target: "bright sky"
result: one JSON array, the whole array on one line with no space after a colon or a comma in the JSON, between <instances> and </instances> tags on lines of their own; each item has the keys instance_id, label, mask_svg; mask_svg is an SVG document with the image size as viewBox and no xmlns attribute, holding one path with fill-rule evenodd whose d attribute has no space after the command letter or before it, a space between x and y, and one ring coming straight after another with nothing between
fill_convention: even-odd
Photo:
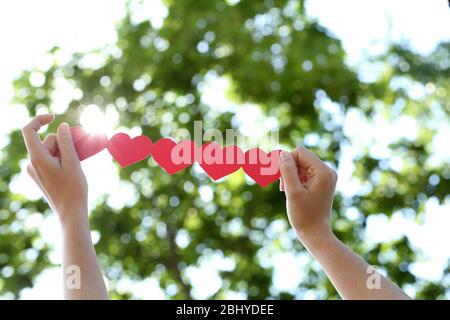
<instances>
[{"instance_id":1,"label":"bright sky","mask_svg":"<svg viewBox=\"0 0 450 320\"><path fill-rule=\"evenodd\" d=\"M22 108L8 104L12 95L11 82L24 68L46 64L45 52L55 46L62 47L63 57L73 52L87 52L115 41L114 23L124 15L124 1L52 0L10 0L0 2L0 41L2 45L2 56L0 63L0 148L9 142L4 138L10 129L20 127L27 121L27 115ZM348 62L356 67L366 53L376 53L383 49L386 39L406 40L419 52L428 52L441 40L450 39L450 11L445 0L395 0L364 1L358 0L315 0L308 2L308 12L315 17L335 35L343 40L344 46L349 54ZM449 211L450 205L440 206L432 200L428 203L424 225L419 225L397 213L391 220L381 215L370 218L367 230L368 242L381 242L407 235L415 246L423 251L425 260L414 265L413 272L427 279L439 279L444 265L450 256L450 252L443 243L450 244L450 235L446 230L450 225ZM88 160L83 165L89 182L92 202L100 195L106 193L115 195L110 204L119 208L125 203L133 203L135 195L127 185L118 183L117 169L107 153L103 153ZM351 179L351 160L357 146L376 141L380 151L389 142L389 138L379 134L388 130L368 130L365 125L355 126L361 120L358 114L351 114L345 120L351 129L346 132L352 139L352 147L346 148L340 173L339 190L349 193L359 187ZM294 290L303 279L302 267L311 259L306 253L294 254L287 249L269 258L270 240L267 249L261 253L261 262L275 267L274 290ZM222 284L217 272L222 268L232 268L232 264L218 254L201 260L198 268L191 268L186 272L195 284L194 297L202 298L215 291ZM40 276L33 288L24 290L21 297L25 299L42 298L61 298L60 269L49 269ZM137 296L145 298L165 298L156 280L151 278L138 284L125 278L118 284L121 290L133 290ZM51 257L56 264L60 262L59 243L60 238L56 219L52 217L44 220L35 217L33 221L41 228L43 238L56 247ZM19 175L11 187L14 191L21 192L33 200L41 195L36 188L28 187L30 183L26 175ZM159 25L165 12L159 1L147 1L153 10L140 10L139 20L145 18L144 12L151 12L152 23ZM267 236L287 237L288 226L279 222L272 224ZM210 84L215 89L227 85L220 79L213 79ZM109 183L98 183L94 176L107 178ZM231 293L230 298L246 298L240 293ZM216 99L208 100L208 90L203 98L212 103L221 103ZM450 129L444 126L441 134L448 136ZM448 154L440 154L445 158Z\"/></svg>"}]
</instances>

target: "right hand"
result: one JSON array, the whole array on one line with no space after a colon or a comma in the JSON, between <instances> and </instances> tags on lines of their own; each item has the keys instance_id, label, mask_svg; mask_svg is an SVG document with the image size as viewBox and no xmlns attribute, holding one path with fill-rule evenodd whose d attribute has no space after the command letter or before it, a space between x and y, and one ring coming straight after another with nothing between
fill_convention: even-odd
<instances>
[{"instance_id":1,"label":"right hand","mask_svg":"<svg viewBox=\"0 0 450 320\"><path fill-rule=\"evenodd\" d=\"M58 129L56 136L51 134L47 136L45 140L41 142L38 132L41 127L49 123L54 119L54 115L40 115L31 120L31 122L24 127L22 131L31 162L27 167L27 171L45 195L52 208L57 214L60 221L63 225L67 222L78 224L80 223L87 224L87 183L80 164L73 142L69 126L65 123L61 124Z\"/></svg>"},{"instance_id":2,"label":"right hand","mask_svg":"<svg viewBox=\"0 0 450 320\"><path fill-rule=\"evenodd\" d=\"M286 204L288 216L291 225L296 232L298 237L303 241L307 237L331 232L330 221L330 217L333 198L337 180L337 176L336 172L319 159L315 154L304 147L299 147L291 152L283 151L281 155L280 172L281 170L282 184L279 188L284 191L286 195Z\"/></svg>"}]
</instances>

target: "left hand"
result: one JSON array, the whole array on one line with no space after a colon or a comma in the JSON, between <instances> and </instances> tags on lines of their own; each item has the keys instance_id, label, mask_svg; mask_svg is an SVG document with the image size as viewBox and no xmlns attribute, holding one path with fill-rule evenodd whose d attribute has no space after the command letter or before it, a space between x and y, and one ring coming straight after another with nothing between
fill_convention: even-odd
<instances>
[{"instance_id":1,"label":"left hand","mask_svg":"<svg viewBox=\"0 0 450 320\"><path fill-rule=\"evenodd\" d=\"M45 140L41 143L38 132L41 127L49 123L54 119L54 115L41 115L36 117L28 124L22 130L24 138L31 162L27 167L27 171L46 196L52 208L57 214L62 225L77 223L87 223L87 202L88 186L77 155L73 142L70 129L67 123L62 123L57 130L57 135L48 135Z\"/></svg>"}]
</instances>

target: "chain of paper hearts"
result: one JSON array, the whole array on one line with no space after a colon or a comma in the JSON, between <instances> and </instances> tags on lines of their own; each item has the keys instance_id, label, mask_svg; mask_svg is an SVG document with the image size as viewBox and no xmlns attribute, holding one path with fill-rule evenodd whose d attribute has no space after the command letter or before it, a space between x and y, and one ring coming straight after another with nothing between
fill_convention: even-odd
<instances>
[{"instance_id":1,"label":"chain of paper hearts","mask_svg":"<svg viewBox=\"0 0 450 320\"><path fill-rule=\"evenodd\" d=\"M222 178L242 168L245 173L259 185L264 187L280 179L279 162L280 149L267 153L258 148L253 148L244 152L237 146L222 147L213 141L198 147L192 140L184 140L178 143L168 138L161 138L154 143L149 137L142 135L132 138L124 133L118 133L108 139L105 133L89 133L80 127L72 127L71 132L75 147L80 161L84 160L98 153L106 148L112 156L123 168L144 160L151 156L167 173L173 174L197 162L208 175L214 180ZM190 157L185 157L183 162L173 161L172 152L175 148L185 148L190 150ZM224 158L228 151L233 155L233 161L222 161L218 162L204 161L206 153Z\"/></svg>"}]
</instances>

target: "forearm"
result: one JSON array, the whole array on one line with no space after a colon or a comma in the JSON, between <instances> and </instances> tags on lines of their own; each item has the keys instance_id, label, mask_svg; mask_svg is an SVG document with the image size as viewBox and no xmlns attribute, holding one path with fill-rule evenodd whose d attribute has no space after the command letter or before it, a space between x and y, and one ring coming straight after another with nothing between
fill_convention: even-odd
<instances>
[{"instance_id":1,"label":"forearm","mask_svg":"<svg viewBox=\"0 0 450 320\"><path fill-rule=\"evenodd\" d=\"M92 242L87 222L79 222L75 223L65 223L63 226L63 264L64 298L67 299L108 299L108 295Z\"/></svg>"},{"instance_id":2,"label":"forearm","mask_svg":"<svg viewBox=\"0 0 450 320\"><path fill-rule=\"evenodd\" d=\"M307 249L321 265L336 289L343 299L388 299L392 300L411 299L399 287L373 269L363 260L342 243L331 231L326 231L322 233L316 231L314 234L300 237L303 243ZM374 286L371 282L372 279L377 279Z\"/></svg>"}]
</instances>

